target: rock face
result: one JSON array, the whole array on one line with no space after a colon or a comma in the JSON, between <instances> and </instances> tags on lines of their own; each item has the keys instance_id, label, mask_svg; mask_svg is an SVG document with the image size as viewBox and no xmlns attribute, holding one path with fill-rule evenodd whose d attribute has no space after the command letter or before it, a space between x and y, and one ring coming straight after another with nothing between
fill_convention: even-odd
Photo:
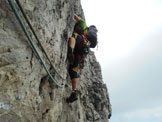
<instances>
[{"instance_id":1,"label":"rock face","mask_svg":"<svg viewBox=\"0 0 162 122\"><path fill-rule=\"evenodd\" d=\"M67 69L67 64L66 59L68 39L71 36L75 22L73 18L74 13L85 18L80 4L80 0L20 0L26 14L30 20L33 27L57 71L66 80L62 80L56 73L53 73L55 78L60 84L64 82L68 85L64 88L60 88L48 78L44 69L40 63L38 58L32 50L30 45L8 2L7 0L0 0L0 122L108 122L108 119L111 115L111 106L109 100L108 92L106 86L102 80L101 68L95 57L94 53L92 52L87 56L84 68L80 74L79 87L81 91L81 95L79 96L79 100L71 104L67 104L65 100L71 93L71 83ZM47 60L38 45L38 49L45 62L47 62ZM31 32L29 32L35 44L37 44ZM51 66L47 63L48 69Z\"/></svg>"}]
</instances>

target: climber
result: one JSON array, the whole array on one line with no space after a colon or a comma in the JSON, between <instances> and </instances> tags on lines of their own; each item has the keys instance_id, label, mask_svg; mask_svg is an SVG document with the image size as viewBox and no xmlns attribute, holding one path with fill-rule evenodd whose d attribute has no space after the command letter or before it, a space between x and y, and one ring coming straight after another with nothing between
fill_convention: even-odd
<instances>
[{"instance_id":1,"label":"climber","mask_svg":"<svg viewBox=\"0 0 162 122\"><path fill-rule=\"evenodd\" d=\"M69 98L67 98L67 102L70 103L78 99L77 97L80 92L78 89L78 78L79 64L80 66L82 61L83 63L84 58L89 52L89 48L95 48L98 42L97 41L97 30L95 26L93 25L89 27L86 24L84 20L79 17L79 16L75 14L74 17L74 19L78 22L76 22L72 36L69 40L68 47L68 57L67 55L70 64L69 69L69 74L72 81L72 92Z\"/></svg>"}]
</instances>

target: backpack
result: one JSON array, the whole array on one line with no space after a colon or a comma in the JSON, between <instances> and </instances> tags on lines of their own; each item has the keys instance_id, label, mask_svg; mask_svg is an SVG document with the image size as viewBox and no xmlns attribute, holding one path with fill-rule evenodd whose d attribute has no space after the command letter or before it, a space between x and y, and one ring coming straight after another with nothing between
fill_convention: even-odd
<instances>
[{"instance_id":1,"label":"backpack","mask_svg":"<svg viewBox=\"0 0 162 122\"><path fill-rule=\"evenodd\" d=\"M78 33L80 35L84 35L91 43L90 48L95 48L98 42L97 39L97 33L98 31L95 25L91 25L89 28L84 29L80 27L79 23L76 23L75 27L74 28L74 32ZM86 31L84 30L87 30L88 29L88 30L87 34L83 33Z\"/></svg>"},{"instance_id":2,"label":"backpack","mask_svg":"<svg viewBox=\"0 0 162 122\"><path fill-rule=\"evenodd\" d=\"M84 29L80 27L79 22L77 22L74 27L74 32L78 33L79 35L83 35L85 30L89 28L86 28Z\"/></svg>"}]
</instances>

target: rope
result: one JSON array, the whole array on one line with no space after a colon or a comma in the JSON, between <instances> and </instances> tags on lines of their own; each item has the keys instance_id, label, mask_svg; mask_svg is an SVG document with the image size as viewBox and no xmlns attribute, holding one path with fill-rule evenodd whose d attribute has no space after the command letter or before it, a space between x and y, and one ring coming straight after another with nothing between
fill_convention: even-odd
<instances>
[{"instance_id":1,"label":"rope","mask_svg":"<svg viewBox=\"0 0 162 122\"><path fill-rule=\"evenodd\" d=\"M65 80L56 70L53 65L45 50L42 45L39 39L38 38L38 37L35 32L31 24L24 11L19 1L20 0L16 0L16 2L20 9L26 21L29 26L29 27L34 35L34 36L41 48L47 59L54 70L59 76L61 78L64 80Z\"/></svg>"},{"instance_id":2,"label":"rope","mask_svg":"<svg viewBox=\"0 0 162 122\"><path fill-rule=\"evenodd\" d=\"M53 82L58 86L63 88L65 85L66 84L61 84L57 83L57 81L53 78L51 74L47 68L46 64L45 63L39 53L37 49L30 36L21 18L14 4L13 0L8 0L10 5L14 12L16 17L18 20L26 36L29 41L37 56L39 57L40 61L42 64L45 70Z\"/></svg>"}]
</instances>

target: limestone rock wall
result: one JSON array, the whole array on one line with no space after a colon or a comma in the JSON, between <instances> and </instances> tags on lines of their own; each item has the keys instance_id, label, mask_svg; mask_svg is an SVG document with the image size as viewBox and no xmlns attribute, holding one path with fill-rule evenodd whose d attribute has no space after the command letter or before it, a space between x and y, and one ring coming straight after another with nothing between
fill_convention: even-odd
<instances>
[{"instance_id":1,"label":"limestone rock wall","mask_svg":"<svg viewBox=\"0 0 162 122\"><path fill-rule=\"evenodd\" d=\"M67 69L68 64L66 62L68 38L71 36L75 22L73 18L74 13L76 13L84 18L84 15L81 7L80 0L20 0L20 1L38 36L42 44L50 58L53 64L62 77L67 80L63 80L55 73L53 73L54 77L60 84L66 81L67 87L63 88L58 87L48 78L46 73L32 49L10 6L9 5L7 0L0 0L0 122L108 122L108 119L111 115L111 106L106 85L102 81L101 67L97 61L93 52L88 55L86 59L84 69L80 74L79 87L81 91L81 95L79 96L79 100L71 104L66 104L65 99L71 94L71 84ZM47 61L38 45L38 50L45 61ZM37 44L30 31L33 41ZM51 66L47 62L48 69Z\"/></svg>"}]
</instances>

